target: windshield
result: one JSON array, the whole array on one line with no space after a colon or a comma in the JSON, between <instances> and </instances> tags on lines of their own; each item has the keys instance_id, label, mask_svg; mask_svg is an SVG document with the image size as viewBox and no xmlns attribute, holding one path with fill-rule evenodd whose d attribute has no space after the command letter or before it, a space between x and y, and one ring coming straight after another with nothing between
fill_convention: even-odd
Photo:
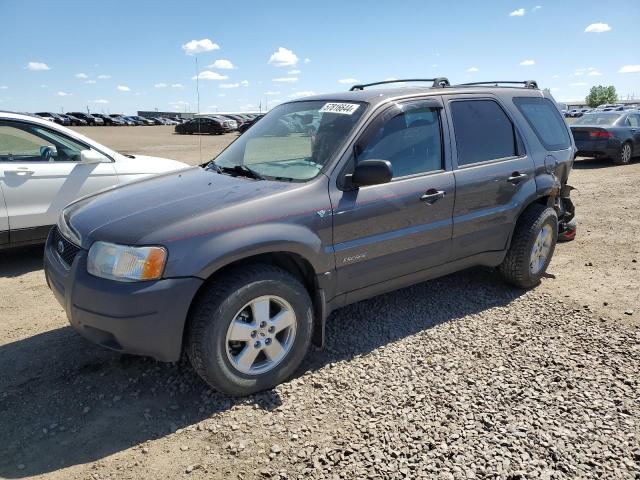
<instances>
[{"instance_id":1,"label":"windshield","mask_svg":"<svg viewBox=\"0 0 640 480\"><path fill-rule=\"evenodd\" d=\"M612 113L588 113L577 119L572 125L601 125L610 126L614 124L621 116L620 114Z\"/></svg>"},{"instance_id":2,"label":"windshield","mask_svg":"<svg viewBox=\"0 0 640 480\"><path fill-rule=\"evenodd\" d=\"M264 178L270 179L294 181L307 181L317 176L325 165L333 156L347 137L366 109L366 104L359 102L303 101L279 105L243 134L214 160L215 166L232 168L243 164Z\"/></svg>"}]
</instances>

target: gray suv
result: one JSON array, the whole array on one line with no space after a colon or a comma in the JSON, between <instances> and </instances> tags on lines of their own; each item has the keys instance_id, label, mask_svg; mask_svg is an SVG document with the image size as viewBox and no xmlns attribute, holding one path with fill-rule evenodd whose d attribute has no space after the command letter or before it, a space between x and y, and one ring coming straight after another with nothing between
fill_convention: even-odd
<instances>
[{"instance_id":1,"label":"gray suv","mask_svg":"<svg viewBox=\"0 0 640 480\"><path fill-rule=\"evenodd\" d=\"M65 208L45 247L45 278L75 329L89 340L112 349L174 362L185 352L198 374L213 387L232 395L244 395L273 387L293 375L311 344L323 345L325 320L332 310L379 294L478 265L496 267L508 282L524 289L537 285L551 259L559 235L574 218L567 182L576 150L568 128L552 98L532 81L455 85L440 77L426 87L368 88L380 84L357 85L347 92L315 96L279 105L206 165L135 182L78 200Z\"/></svg>"}]
</instances>

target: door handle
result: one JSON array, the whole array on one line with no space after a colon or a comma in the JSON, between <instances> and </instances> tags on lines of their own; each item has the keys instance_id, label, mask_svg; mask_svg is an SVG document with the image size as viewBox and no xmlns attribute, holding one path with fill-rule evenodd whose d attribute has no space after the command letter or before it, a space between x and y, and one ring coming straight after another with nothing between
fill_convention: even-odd
<instances>
[{"instance_id":1,"label":"door handle","mask_svg":"<svg viewBox=\"0 0 640 480\"><path fill-rule=\"evenodd\" d=\"M510 177L508 177L507 181L515 185L521 182L527 178L527 174L521 173L516 171L512 173Z\"/></svg>"},{"instance_id":2,"label":"door handle","mask_svg":"<svg viewBox=\"0 0 640 480\"><path fill-rule=\"evenodd\" d=\"M420 198L420 200L425 202L430 205L434 203L438 200L442 198L446 195L446 192L433 189L428 189Z\"/></svg>"},{"instance_id":3,"label":"door handle","mask_svg":"<svg viewBox=\"0 0 640 480\"><path fill-rule=\"evenodd\" d=\"M31 175L36 172L23 167L18 167L17 169L13 170L6 170L5 173L7 174L11 174L19 176L24 176Z\"/></svg>"}]
</instances>

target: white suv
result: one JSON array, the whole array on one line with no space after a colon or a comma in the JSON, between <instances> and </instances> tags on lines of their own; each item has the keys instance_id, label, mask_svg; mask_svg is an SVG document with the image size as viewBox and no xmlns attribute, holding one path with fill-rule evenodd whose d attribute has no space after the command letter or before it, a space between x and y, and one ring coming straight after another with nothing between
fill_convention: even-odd
<instances>
[{"instance_id":1,"label":"white suv","mask_svg":"<svg viewBox=\"0 0 640 480\"><path fill-rule=\"evenodd\" d=\"M173 160L155 157L122 155L71 130L34 116L5 112L0 112L0 249L4 247L44 242L51 226L55 224L62 207L80 197L113 186L151 175L186 168L187 164Z\"/></svg>"}]
</instances>

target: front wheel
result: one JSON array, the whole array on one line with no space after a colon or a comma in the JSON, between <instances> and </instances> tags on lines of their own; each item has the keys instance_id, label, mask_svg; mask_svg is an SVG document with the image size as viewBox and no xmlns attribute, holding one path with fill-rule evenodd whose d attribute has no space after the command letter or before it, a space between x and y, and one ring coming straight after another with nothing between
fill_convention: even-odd
<instances>
[{"instance_id":1,"label":"front wheel","mask_svg":"<svg viewBox=\"0 0 640 480\"><path fill-rule=\"evenodd\" d=\"M241 266L213 282L199 299L191 315L187 340L188 355L195 370L208 384L222 392L235 396L243 396L271 388L290 378L302 361L310 344L313 318L311 301L308 292L298 280L286 271L268 265Z\"/></svg>"},{"instance_id":2,"label":"front wheel","mask_svg":"<svg viewBox=\"0 0 640 480\"><path fill-rule=\"evenodd\" d=\"M550 262L554 252L558 235L558 219L556 211L552 208L539 204L535 204L528 207L521 215L517 222L510 247L505 258L499 268L500 273L506 281L518 287L525 288L531 288L538 284Z\"/></svg>"}]
</instances>

